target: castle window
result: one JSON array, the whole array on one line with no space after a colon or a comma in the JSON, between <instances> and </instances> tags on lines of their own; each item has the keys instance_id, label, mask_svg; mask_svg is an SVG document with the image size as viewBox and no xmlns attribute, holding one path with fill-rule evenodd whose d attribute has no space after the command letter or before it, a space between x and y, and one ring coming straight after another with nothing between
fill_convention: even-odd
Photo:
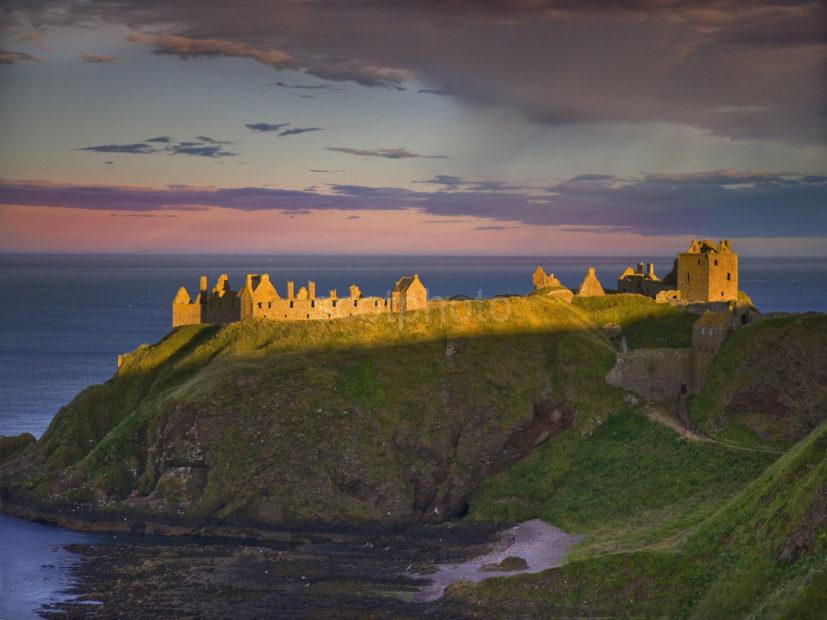
<instances>
[{"instance_id":1,"label":"castle window","mask_svg":"<svg viewBox=\"0 0 827 620\"><path fill-rule=\"evenodd\" d=\"M701 264L701 260L699 258L698 260L698 266L702 265Z\"/></svg>"},{"instance_id":2,"label":"castle window","mask_svg":"<svg viewBox=\"0 0 827 620\"><path fill-rule=\"evenodd\" d=\"M338 301L334 300L332 302L332 307L334 307L335 308L337 304L337 302Z\"/></svg>"},{"instance_id":3,"label":"castle window","mask_svg":"<svg viewBox=\"0 0 827 620\"><path fill-rule=\"evenodd\" d=\"M306 319L310 320L308 319L310 319L310 314L308 314L306 315Z\"/></svg>"},{"instance_id":4,"label":"castle window","mask_svg":"<svg viewBox=\"0 0 827 620\"><path fill-rule=\"evenodd\" d=\"M718 266L718 261L716 258L714 261L714 265L717 266Z\"/></svg>"},{"instance_id":5,"label":"castle window","mask_svg":"<svg viewBox=\"0 0 827 620\"><path fill-rule=\"evenodd\" d=\"M731 281L731 273L727 273L727 280L730 281Z\"/></svg>"},{"instance_id":6,"label":"castle window","mask_svg":"<svg viewBox=\"0 0 827 620\"><path fill-rule=\"evenodd\" d=\"M378 307L379 303L378 301L379 300L375 301L375 307Z\"/></svg>"},{"instance_id":7,"label":"castle window","mask_svg":"<svg viewBox=\"0 0 827 620\"><path fill-rule=\"evenodd\" d=\"M358 300L354 300L353 305L355 307L357 307L358 303Z\"/></svg>"},{"instance_id":8,"label":"castle window","mask_svg":"<svg viewBox=\"0 0 827 620\"><path fill-rule=\"evenodd\" d=\"M272 302L268 302L268 309L271 308L272 308Z\"/></svg>"},{"instance_id":9,"label":"castle window","mask_svg":"<svg viewBox=\"0 0 827 620\"><path fill-rule=\"evenodd\" d=\"M292 309L294 306L294 302L292 301L289 302L289 307Z\"/></svg>"},{"instance_id":10,"label":"castle window","mask_svg":"<svg viewBox=\"0 0 827 620\"><path fill-rule=\"evenodd\" d=\"M315 300L312 300L311 303L311 308L315 308Z\"/></svg>"},{"instance_id":11,"label":"castle window","mask_svg":"<svg viewBox=\"0 0 827 620\"><path fill-rule=\"evenodd\" d=\"M258 302L258 308L261 309L262 309L263 305L262 302Z\"/></svg>"},{"instance_id":12,"label":"castle window","mask_svg":"<svg viewBox=\"0 0 827 620\"><path fill-rule=\"evenodd\" d=\"M690 280L690 275L688 272L686 276L686 281L689 282Z\"/></svg>"}]
</instances>

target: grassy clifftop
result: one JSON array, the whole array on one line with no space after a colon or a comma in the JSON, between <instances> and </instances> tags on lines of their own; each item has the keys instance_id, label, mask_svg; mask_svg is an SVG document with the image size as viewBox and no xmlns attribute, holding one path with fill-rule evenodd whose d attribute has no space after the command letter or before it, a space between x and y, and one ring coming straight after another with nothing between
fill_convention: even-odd
<instances>
[{"instance_id":1,"label":"grassy clifftop","mask_svg":"<svg viewBox=\"0 0 827 620\"><path fill-rule=\"evenodd\" d=\"M0 470L0 482L6 501L54 512L68 510L97 519L124 513L148 521L170 519L188 523L273 525L319 521L332 523L438 521L464 512L468 495L483 478L528 454L536 443L571 427L586 435L611 413L621 409L622 393L602 382L614 359L612 349L582 310L548 298L519 298L435 305L427 312L299 324L250 320L225 326L194 326L176 329L156 345L137 349L111 381L87 389L58 413L42 440Z\"/></svg>"}]
</instances>

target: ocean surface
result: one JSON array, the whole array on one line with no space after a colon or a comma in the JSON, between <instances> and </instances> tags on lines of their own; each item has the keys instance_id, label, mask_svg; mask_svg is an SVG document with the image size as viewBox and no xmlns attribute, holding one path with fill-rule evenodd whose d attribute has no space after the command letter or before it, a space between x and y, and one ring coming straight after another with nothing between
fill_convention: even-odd
<instances>
[{"instance_id":1,"label":"ocean surface","mask_svg":"<svg viewBox=\"0 0 827 620\"><path fill-rule=\"evenodd\" d=\"M529 292L532 272L538 264L557 275L566 286L577 287L587 266L593 265L605 287L612 288L621 269L641 259L634 257L361 257L264 256L0 255L0 280L4 294L0 309L0 435L28 432L40 437L59 408L86 386L107 380L115 371L117 355L162 338L170 329L171 299L182 284L192 293L198 288L198 275L209 275L210 287L220 273L228 273L234 290L240 286L246 273L267 272L283 294L285 280L314 280L319 296L334 288L343 294L351 283L357 283L365 295L385 295L400 275L418 273L432 296L466 295L470 297ZM65 586L67 554L59 550L64 543L90 540L89 536L0 516L0 617L30 617L44 601L54 599ZM827 311L827 258L758 258L740 257L740 288L748 293L761 312ZM663 275L671 269L672 257L654 259L657 274Z\"/></svg>"}]
</instances>

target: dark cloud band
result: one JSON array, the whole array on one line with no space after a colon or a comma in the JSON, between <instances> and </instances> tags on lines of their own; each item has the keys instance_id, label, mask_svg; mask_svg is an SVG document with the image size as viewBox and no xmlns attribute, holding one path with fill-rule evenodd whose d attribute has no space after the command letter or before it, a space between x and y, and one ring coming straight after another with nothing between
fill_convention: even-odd
<instances>
[{"instance_id":1,"label":"dark cloud band","mask_svg":"<svg viewBox=\"0 0 827 620\"><path fill-rule=\"evenodd\" d=\"M546 188L544 192L454 191L416 192L401 188L380 188L349 185L332 185L329 193L256 187L207 189L186 187L172 187L157 189L13 182L0 183L0 204L133 212L188 209L221 208L248 211L272 210L295 214L323 211L413 211L441 217L466 217L490 221L492 227L505 223L631 232L647 235L714 235L738 237L827 237L827 178L814 175L740 173L731 171L714 172L682 175L652 175L620 182L568 180Z\"/></svg>"}]
</instances>

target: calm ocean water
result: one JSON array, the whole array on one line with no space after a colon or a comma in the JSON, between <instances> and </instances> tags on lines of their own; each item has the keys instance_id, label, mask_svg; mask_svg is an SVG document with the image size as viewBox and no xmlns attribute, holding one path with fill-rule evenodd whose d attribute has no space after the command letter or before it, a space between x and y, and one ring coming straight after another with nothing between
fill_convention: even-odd
<instances>
[{"instance_id":1,"label":"calm ocean water","mask_svg":"<svg viewBox=\"0 0 827 620\"><path fill-rule=\"evenodd\" d=\"M587 265L595 265L604 285L611 288L618 272L638 258L521 257L517 258L431 257L47 256L0 255L0 275L5 293L0 309L0 435L28 432L40 437L57 410L87 385L107 380L114 373L116 356L143 343L154 343L170 330L170 301L182 283L193 293L202 272L213 282L218 274L227 272L235 289L247 272L268 272L283 293L285 280L315 280L320 295L333 287L344 293L350 283L357 283L365 294L384 295L401 274L419 273L432 296L451 296L460 293L471 296L529 292L532 271L539 263L569 286L577 286ZM70 542L105 541L106 536L82 534L40 524L33 524L0 515L0 618L36 617L39 606L58 599L69 584L67 569L73 559L61 546ZM741 287L762 311L827 311L827 259L741 258ZM661 276L671 268L671 257L654 261Z\"/></svg>"}]
</instances>

